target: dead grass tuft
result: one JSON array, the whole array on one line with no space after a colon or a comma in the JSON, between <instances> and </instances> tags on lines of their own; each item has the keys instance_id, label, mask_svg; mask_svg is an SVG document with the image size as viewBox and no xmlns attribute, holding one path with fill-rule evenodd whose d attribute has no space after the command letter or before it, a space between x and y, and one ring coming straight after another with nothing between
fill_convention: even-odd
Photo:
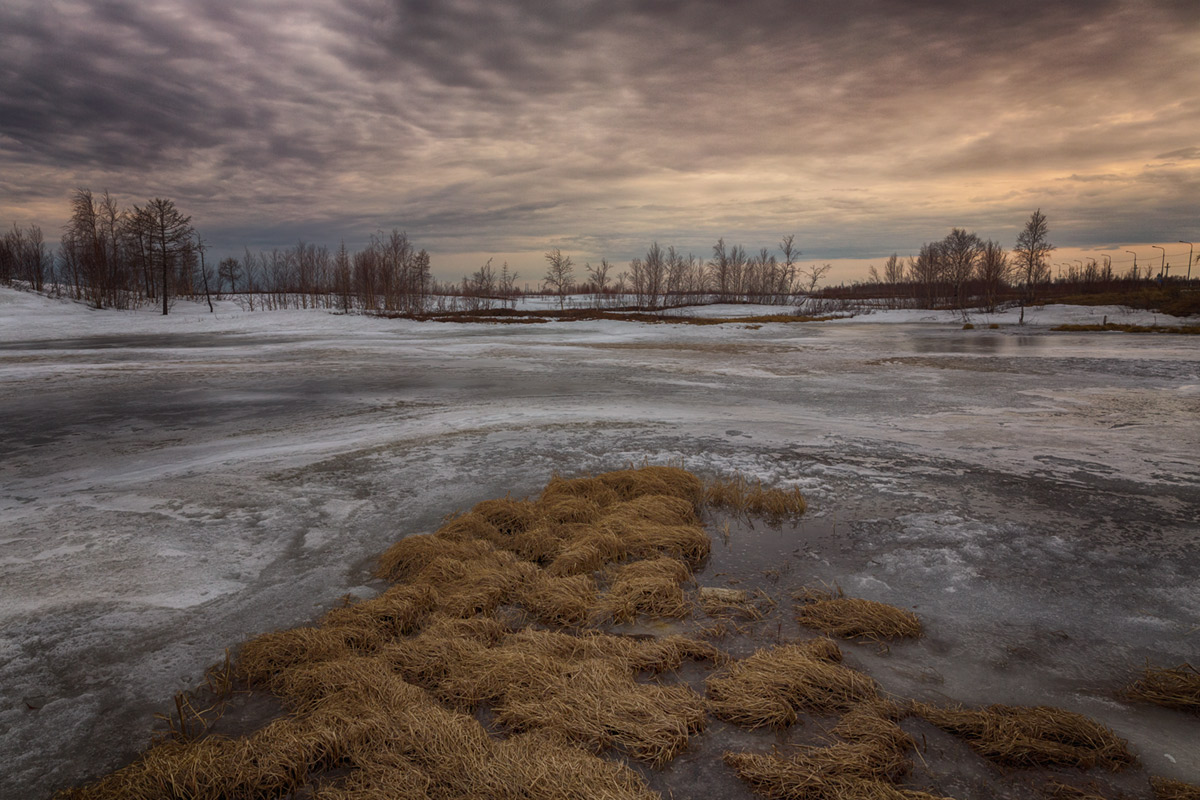
<instances>
[{"instance_id":1,"label":"dead grass tuft","mask_svg":"<svg viewBox=\"0 0 1200 800\"><path fill-rule=\"evenodd\" d=\"M915 746L915 741L895 723L905 713L901 708L887 701L872 699L851 707L831 732L843 740L823 747L801 746L787 756L778 754L724 753L724 761L757 792L772 798L795 798L799 800L843 800L847 798L866 800L935 800L932 795L898 788L893 784L910 772L912 765L907 755Z\"/></svg>"},{"instance_id":2,"label":"dead grass tuft","mask_svg":"<svg viewBox=\"0 0 1200 800\"><path fill-rule=\"evenodd\" d=\"M708 506L725 508L740 512L756 514L778 519L787 516L804 514L807 504L798 488L784 489L763 486L760 478L751 481L739 473L731 477L712 479L706 482L704 498Z\"/></svg>"},{"instance_id":3,"label":"dead grass tuft","mask_svg":"<svg viewBox=\"0 0 1200 800\"><path fill-rule=\"evenodd\" d=\"M648 790L640 777L630 767L600 758L572 744L565 738L549 731L539 730L517 735L497 743L487 778L477 796L499 798L528 798L532 800L561 800L565 798L596 798L600 800L657 800L658 795Z\"/></svg>"},{"instance_id":4,"label":"dead grass tuft","mask_svg":"<svg viewBox=\"0 0 1200 800\"><path fill-rule=\"evenodd\" d=\"M1083 788L1057 780L1051 780L1046 783L1042 793L1049 800L1109 800L1104 795L1090 788Z\"/></svg>"},{"instance_id":5,"label":"dead grass tuft","mask_svg":"<svg viewBox=\"0 0 1200 800\"><path fill-rule=\"evenodd\" d=\"M560 576L594 572L610 564L620 560L626 555L627 550L620 537L615 534L600 531L587 533L566 544L562 548L546 568L546 572L551 575Z\"/></svg>"},{"instance_id":6,"label":"dead grass tuft","mask_svg":"<svg viewBox=\"0 0 1200 800\"><path fill-rule=\"evenodd\" d=\"M1125 690L1125 695L1134 700L1149 702L1167 707L1200 712L1200 671L1186 663L1173 668L1146 668L1142 676Z\"/></svg>"},{"instance_id":7,"label":"dead grass tuft","mask_svg":"<svg viewBox=\"0 0 1200 800\"><path fill-rule=\"evenodd\" d=\"M840 589L836 595L818 590L807 589L793 596L804 602L796 611L797 623L831 636L877 640L920 637L922 633L920 621L912 612L874 601L841 596Z\"/></svg>"},{"instance_id":8,"label":"dead grass tuft","mask_svg":"<svg viewBox=\"0 0 1200 800\"><path fill-rule=\"evenodd\" d=\"M1000 764L1021 767L1046 766L1067 766L1087 769L1098 766L1116 771L1137 763L1125 742L1106 727L1080 714L1045 706L1031 707L994 705L976 711L959 707L943 708L915 703L914 711L935 726L966 739L971 747L983 757Z\"/></svg>"},{"instance_id":9,"label":"dead grass tuft","mask_svg":"<svg viewBox=\"0 0 1200 800\"><path fill-rule=\"evenodd\" d=\"M575 627L582 626L588 621L590 610L596 602L598 588L595 579L586 574L555 576L540 572L518 592L516 600L540 622L545 625Z\"/></svg>"},{"instance_id":10,"label":"dead grass tuft","mask_svg":"<svg viewBox=\"0 0 1200 800\"><path fill-rule=\"evenodd\" d=\"M1181 781L1156 777L1152 777L1151 784L1154 794L1155 800L1200 800L1200 786L1189 784Z\"/></svg>"},{"instance_id":11,"label":"dead grass tuft","mask_svg":"<svg viewBox=\"0 0 1200 800\"><path fill-rule=\"evenodd\" d=\"M373 637L356 628L327 628L299 627L293 629L260 635L243 645L239 654L237 668L238 676L248 682L251 687L263 687L274 690L276 678L284 671L298 666L342 658L370 649L375 641Z\"/></svg>"},{"instance_id":12,"label":"dead grass tuft","mask_svg":"<svg viewBox=\"0 0 1200 800\"><path fill-rule=\"evenodd\" d=\"M544 506L549 506L560 499L581 499L594 503L602 509L617 502L621 499L615 490L598 477L583 477L571 479L565 479L555 475L551 479L541 494L540 503Z\"/></svg>"},{"instance_id":13,"label":"dead grass tuft","mask_svg":"<svg viewBox=\"0 0 1200 800\"><path fill-rule=\"evenodd\" d=\"M699 524L675 525L658 523L645 518L639 510L624 504L615 507L598 522L601 532L615 536L627 555L637 558L649 558L662 555L686 561L693 568L700 567L711 552L711 539Z\"/></svg>"},{"instance_id":14,"label":"dead grass tuft","mask_svg":"<svg viewBox=\"0 0 1200 800\"><path fill-rule=\"evenodd\" d=\"M708 678L706 686L710 710L717 717L747 728L788 726L796 722L800 712L825 713L846 712L861 702L873 702L879 700L878 687L870 677L840 665L841 651L828 639L813 642L788 645L759 650L747 658L735 662L724 671Z\"/></svg>"},{"instance_id":15,"label":"dead grass tuft","mask_svg":"<svg viewBox=\"0 0 1200 800\"><path fill-rule=\"evenodd\" d=\"M436 607L439 598L428 585L405 585L401 584L390 588L373 598L331 610L321 620L320 624L327 628L361 629L376 645L397 636L406 635L415 631Z\"/></svg>"},{"instance_id":16,"label":"dead grass tuft","mask_svg":"<svg viewBox=\"0 0 1200 800\"><path fill-rule=\"evenodd\" d=\"M745 591L719 587L700 587L696 594L698 603L706 615L715 618L758 620L765 616L762 606L774 607L771 599L760 593L757 597L753 597Z\"/></svg>"},{"instance_id":17,"label":"dead grass tuft","mask_svg":"<svg viewBox=\"0 0 1200 800\"><path fill-rule=\"evenodd\" d=\"M596 477L605 485L614 491L620 500L628 501L648 495L664 495L682 499L688 502L698 511L704 499L704 488L700 480L693 474L679 467L651 466L639 467L605 473Z\"/></svg>"},{"instance_id":18,"label":"dead grass tuft","mask_svg":"<svg viewBox=\"0 0 1200 800\"><path fill-rule=\"evenodd\" d=\"M538 729L547 730L598 749L614 748L659 767L674 758L686 745L690 737L703 730L706 719L703 699L686 686L637 683L618 659L586 659L567 664L559 675L534 691L508 693L495 707L497 718L501 723L516 730Z\"/></svg>"},{"instance_id":19,"label":"dead grass tuft","mask_svg":"<svg viewBox=\"0 0 1200 800\"><path fill-rule=\"evenodd\" d=\"M593 622L598 623L610 620L620 623L631 622L639 616L659 618L685 618L691 613L691 606L681 584L692 579L691 572L685 564L672 558L660 557L631 563L614 568L609 589L598 601L592 615Z\"/></svg>"},{"instance_id":20,"label":"dead grass tuft","mask_svg":"<svg viewBox=\"0 0 1200 800\"><path fill-rule=\"evenodd\" d=\"M381 557L376 573L378 577L394 582L413 578L434 560L440 558L453 558L468 560L483 557L496 550L487 537L493 534L475 532L468 536L453 538L441 534L445 527L437 534L420 534L408 536L392 545ZM460 522L468 519L483 522L477 517L456 517L446 526L460 524L465 527L471 523Z\"/></svg>"},{"instance_id":21,"label":"dead grass tuft","mask_svg":"<svg viewBox=\"0 0 1200 800\"><path fill-rule=\"evenodd\" d=\"M523 532L533 525L540 513L534 504L527 501L503 498L482 501L473 508L470 514L480 517L495 528L497 532L503 536L509 536Z\"/></svg>"}]
</instances>

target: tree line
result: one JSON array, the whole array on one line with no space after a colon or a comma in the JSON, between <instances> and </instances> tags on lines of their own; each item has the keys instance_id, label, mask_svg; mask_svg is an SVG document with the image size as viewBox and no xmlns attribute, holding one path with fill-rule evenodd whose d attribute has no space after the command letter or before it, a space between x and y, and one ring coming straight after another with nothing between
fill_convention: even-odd
<instances>
[{"instance_id":1,"label":"tree line","mask_svg":"<svg viewBox=\"0 0 1200 800\"><path fill-rule=\"evenodd\" d=\"M546 252L547 270L542 280L546 292L558 297L561 308L567 295L585 295L596 306L622 304L645 310L655 310L700 302L793 304L812 291L832 267L827 264L802 267L798 260L801 254L795 245L794 235L787 235L778 244L778 255L765 247L750 255L741 244L729 246L722 237L712 246L712 256L707 261L692 254L685 255L673 246L663 248L654 241L643 257L635 257L621 273L605 258L595 265L587 261L577 279L573 259L556 248Z\"/></svg>"},{"instance_id":2,"label":"tree line","mask_svg":"<svg viewBox=\"0 0 1200 800\"><path fill-rule=\"evenodd\" d=\"M71 197L71 214L56 251L47 246L41 228L15 226L0 237L0 283L22 282L35 290L67 295L100 308L131 308L154 302L167 314L173 298L233 298L248 309L316 308L394 316L514 305L524 292L517 287L518 274L506 262L497 271L490 260L460 281L441 283L432 277L430 255L397 229L372 235L364 248L352 252L343 244L336 249L301 241L294 246L228 256L213 264L197 231L171 200L157 198L123 209L107 191L98 196L81 187ZM545 254L546 268L538 289L565 306L567 296L583 296L592 305L654 310L704 302L744 302L800 305L815 294L831 265L801 265L794 235L787 235L771 250L753 252L719 237L706 260L656 242L621 269L607 259L585 263L578 273L573 258L556 247ZM955 226L945 238L922 244L917 254L903 260L894 252L881 267L871 266L868 282L823 291L825 298L875 298L890 306L981 308L992 310L1007 302L1032 303L1051 279L1047 219L1040 209L1031 214L1010 252L999 243ZM1098 284L1115 279L1111 265L1090 261L1069 277Z\"/></svg>"},{"instance_id":3,"label":"tree line","mask_svg":"<svg viewBox=\"0 0 1200 800\"><path fill-rule=\"evenodd\" d=\"M1056 247L1049 242L1049 227L1046 215L1038 208L1027 220L1009 252L1000 243L956 227L943 239L922 244L917 254L902 260L895 252L880 267L870 266L868 280L849 286L829 287L820 293L827 300L859 301L872 300L892 307L979 309L991 312L1006 304L1029 305L1050 297L1139 290L1152 276L1148 270L1143 278L1136 263L1126 272L1116 271L1110 258L1081 260L1054 277L1049 259Z\"/></svg>"}]
</instances>

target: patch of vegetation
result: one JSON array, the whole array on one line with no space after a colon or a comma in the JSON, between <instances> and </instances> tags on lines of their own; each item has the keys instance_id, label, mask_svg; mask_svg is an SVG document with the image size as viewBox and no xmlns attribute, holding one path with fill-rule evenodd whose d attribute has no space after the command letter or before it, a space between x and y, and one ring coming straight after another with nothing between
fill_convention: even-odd
<instances>
[{"instance_id":1,"label":"patch of vegetation","mask_svg":"<svg viewBox=\"0 0 1200 800\"><path fill-rule=\"evenodd\" d=\"M622 309L561 309L519 310L506 308L486 309L409 314L405 313L386 313L378 315L389 319L402 318L424 321L490 324L536 324L550 322L572 322L606 320L655 324L705 325L742 324L751 329L766 323L795 323L822 322L838 319L840 315L817 315L776 314L732 317L704 317L641 311L632 308Z\"/></svg>"},{"instance_id":2,"label":"patch of vegetation","mask_svg":"<svg viewBox=\"0 0 1200 800\"><path fill-rule=\"evenodd\" d=\"M1106 323L1104 324L1065 324L1053 327L1052 331L1077 332L1109 332L1174 334L1193 335L1200 334L1200 325L1173 326L1121 324L1115 323Z\"/></svg>"},{"instance_id":3,"label":"patch of vegetation","mask_svg":"<svg viewBox=\"0 0 1200 800\"><path fill-rule=\"evenodd\" d=\"M915 712L935 726L966 739L971 748L985 758L1001 765L1020 767L1043 766L1066 766L1087 769L1099 766L1116 771L1138 763L1125 742L1106 727L1082 715L1056 708L994 705L981 709L945 708L915 703Z\"/></svg>"},{"instance_id":4,"label":"patch of vegetation","mask_svg":"<svg viewBox=\"0 0 1200 800\"><path fill-rule=\"evenodd\" d=\"M1153 703L1167 707L1200 712L1200 672L1190 664L1183 664L1173 668L1155 668L1147 667L1140 678L1126 689L1125 695L1131 699Z\"/></svg>"},{"instance_id":5,"label":"patch of vegetation","mask_svg":"<svg viewBox=\"0 0 1200 800\"><path fill-rule=\"evenodd\" d=\"M1123 291L1073 294L1055 297L1046 301L1050 303L1087 306L1116 305L1135 309L1152 311L1181 317L1200 314L1200 291L1175 287L1159 287L1141 286L1140 288Z\"/></svg>"},{"instance_id":6,"label":"patch of vegetation","mask_svg":"<svg viewBox=\"0 0 1200 800\"><path fill-rule=\"evenodd\" d=\"M835 593L812 589L804 589L793 595L801 604L796 611L796 619L800 624L831 636L872 640L885 640L907 638L918 638L923 634L919 619L911 612L878 602L859 598L845 597L839 588Z\"/></svg>"}]
</instances>

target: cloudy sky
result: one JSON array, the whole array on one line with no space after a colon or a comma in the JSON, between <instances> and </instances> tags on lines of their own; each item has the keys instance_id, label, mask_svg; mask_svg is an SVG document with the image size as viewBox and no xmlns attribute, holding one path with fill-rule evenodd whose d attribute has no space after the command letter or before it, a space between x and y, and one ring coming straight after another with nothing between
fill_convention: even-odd
<instances>
[{"instance_id":1,"label":"cloudy sky","mask_svg":"<svg viewBox=\"0 0 1200 800\"><path fill-rule=\"evenodd\" d=\"M126 204L161 195L175 200L216 250L310 242L360 244L372 231L399 227L433 254L435 271L453 278L490 256L509 260L527 279L541 276L540 253L553 246L585 259L628 260L656 240L706 257L717 236L757 249L793 232L807 259L836 262L844 273L963 226L1011 246L1024 219L1040 206L1063 253L1142 246L1200 239L1200 4L1192 0L820 0L515 1L511 0L3 0L0 14L0 221L41 224L52 238L65 220L73 187L109 190Z\"/></svg>"}]
</instances>

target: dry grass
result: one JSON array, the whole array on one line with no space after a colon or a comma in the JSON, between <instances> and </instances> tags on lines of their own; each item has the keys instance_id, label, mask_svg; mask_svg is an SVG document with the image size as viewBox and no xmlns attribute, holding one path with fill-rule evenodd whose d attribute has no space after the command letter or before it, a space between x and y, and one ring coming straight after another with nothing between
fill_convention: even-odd
<instances>
[{"instance_id":1,"label":"dry grass","mask_svg":"<svg viewBox=\"0 0 1200 800\"><path fill-rule=\"evenodd\" d=\"M1125 695L1134 700L1150 702L1167 707L1200 712L1200 672L1188 663L1172 668L1146 668L1142 676L1125 690Z\"/></svg>"},{"instance_id":2,"label":"dry grass","mask_svg":"<svg viewBox=\"0 0 1200 800\"><path fill-rule=\"evenodd\" d=\"M921 624L915 614L886 604L868 600L843 596L839 590L836 594L806 588L796 596L803 604L796 610L796 618L799 624L831 636L875 640L888 640L902 638L919 638L922 634Z\"/></svg>"},{"instance_id":3,"label":"dry grass","mask_svg":"<svg viewBox=\"0 0 1200 800\"><path fill-rule=\"evenodd\" d=\"M685 564L672 558L661 557L629 563L613 569L610 587L598 601L592 613L592 622L599 623L610 620L620 623L631 622L639 616L658 618L686 618L691 612L691 606L681 584L692 579L691 572Z\"/></svg>"},{"instance_id":4,"label":"dry grass","mask_svg":"<svg viewBox=\"0 0 1200 800\"><path fill-rule=\"evenodd\" d=\"M970 746L983 757L1000 764L1019 767L1058 766L1089 768L1100 766L1116 771L1137 763L1125 742L1106 727L1080 714L1045 706L1031 707L993 705L978 711L959 707L941 708L915 703L914 711L937 727L965 738Z\"/></svg>"},{"instance_id":5,"label":"dry grass","mask_svg":"<svg viewBox=\"0 0 1200 800\"><path fill-rule=\"evenodd\" d=\"M677 467L653 466L639 467L605 473L596 477L606 486L615 492L619 500L628 501L650 495L668 496L684 500L691 504L694 511L698 511L704 499L704 488L699 478L684 469Z\"/></svg>"},{"instance_id":6,"label":"dry grass","mask_svg":"<svg viewBox=\"0 0 1200 800\"><path fill-rule=\"evenodd\" d=\"M711 479L705 483L705 501L708 506L725 508L740 512L751 513L778 519L786 516L803 514L808 506L799 489L764 488L760 479L756 479L752 482L742 475L736 474L731 477Z\"/></svg>"},{"instance_id":7,"label":"dry grass","mask_svg":"<svg viewBox=\"0 0 1200 800\"><path fill-rule=\"evenodd\" d=\"M518 592L516 600L543 625L577 627L586 624L596 600L598 589L596 580L587 574L556 576L540 572Z\"/></svg>"},{"instance_id":8,"label":"dry grass","mask_svg":"<svg viewBox=\"0 0 1200 800\"><path fill-rule=\"evenodd\" d=\"M1083 788L1057 780L1051 780L1045 784L1042 793L1049 800L1109 800L1105 796L1092 788Z\"/></svg>"},{"instance_id":9,"label":"dry grass","mask_svg":"<svg viewBox=\"0 0 1200 800\"><path fill-rule=\"evenodd\" d=\"M739 618L745 620L757 620L763 618L764 613L746 591L719 587L700 587L697 592L697 602L707 615L714 618Z\"/></svg>"},{"instance_id":10,"label":"dry grass","mask_svg":"<svg viewBox=\"0 0 1200 800\"><path fill-rule=\"evenodd\" d=\"M1155 800L1200 800L1200 786L1189 784L1181 781L1156 777L1152 777L1151 784L1154 794Z\"/></svg>"},{"instance_id":11,"label":"dry grass","mask_svg":"<svg viewBox=\"0 0 1200 800\"><path fill-rule=\"evenodd\" d=\"M418 629L438 605L438 597L428 585L396 585L376 597L331 610L319 622L323 627L361 630L364 638L375 645L398 636L406 635Z\"/></svg>"},{"instance_id":12,"label":"dry grass","mask_svg":"<svg viewBox=\"0 0 1200 800\"><path fill-rule=\"evenodd\" d=\"M495 707L497 720L514 730L539 729L551 731L598 749L614 748L659 767L674 758L706 724L704 700L687 686L643 684L636 682L617 659L585 659L568 663L560 673L531 691L509 692Z\"/></svg>"},{"instance_id":13,"label":"dry grass","mask_svg":"<svg viewBox=\"0 0 1200 800\"><path fill-rule=\"evenodd\" d=\"M1082 332L1115 332L1138 333L1156 333L1194 335L1200 335L1200 325L1189 325L1171 326L1106 323L1107 324L1065 324L1052 327L1051 331Z\"/></svg>"},{"instance_id":14,"label":"dry grass","mask_svg":"<svg viewBox=\"0 0 1200 800\"><path fill-rule=\"evenodd\" d=\"M789 755L726 752L723 759L755 791L768 797L802 800L843 800L848 797L875 800L926 799L934 796L898 788L893 784L910 772L912 765L907 754L914 746L914 740L895 723L899 709L883 701L867 701L852 708L831 732L844 740L822 747L801 746Z\"/></svg>"},{"instance_id":15,"label":"dry grass","mask_svg":"<svg viewBox=\"0 0 1200 800\"><path fill-rule=\"evenodd\" d=\"M747 728L787 726L797 722L800 712L825 713L846 712L859 703L878 700L878 686L868 676L840 665L841 652L829 639L819 639L808 642L763 649L708 678L706 687L710 710L717 717Z\"/></svg>"}]
</instances>

